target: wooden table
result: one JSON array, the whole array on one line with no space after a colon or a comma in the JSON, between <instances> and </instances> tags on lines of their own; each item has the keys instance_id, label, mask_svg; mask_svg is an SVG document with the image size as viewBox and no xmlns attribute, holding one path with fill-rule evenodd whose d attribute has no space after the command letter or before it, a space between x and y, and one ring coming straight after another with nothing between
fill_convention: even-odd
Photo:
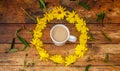
<instances>
[{"instance_id":1,"label":"wooden table","mask_svg":"<svg viewBox=\"0 0 120 71\"><path fill-rule=\"evenodd\" d=\"M35 6L33 7L29 6L29 13L32 12L31 15L33 16L37 16L36 13L42 12L37 10L39 7L38 2L36 5L35 3L38 1L33 2L29 0L26 0L23 3L19 0L15 3L15 0L12 0L12 4L9 3L9 1L2 0L3 4L6 3L9 5L5 5L4 9L2 4L0 7L2 10L0 10L0 14L4 14L0 16L0 23L1 21L0 28L0 71L84 71L86 65L90 64L92 65L89 70L90 71L119 71L120 69L120 19L120 4L119 6L120 1L118 0L111 2L114 0L102 0L98 2L98 0L94 5L94 6L90 3L88 3L92 1L91 0L87 2L92 8L92 10L88 11L81 7L78 7L73 0L72 2L70 1L66 2L67 0L62 2L63 6L65 4L67 7L70 6L70 8L74 8L77 12L79 15L84 16L91 18L91 19L87 24L87 25L89 28L91 33L92 33L96 40L94 41L88 41L88 50L84 57L77 60L77 62L67 67L61 64L57 65L54 63L50 61L47 62L39 60L39 55L37 51L34 46L30 44L30 42L32 35L30 31L34 29L35 27L35 22L30 19L23 11L24 10L20 10L20 8L21 4L23 8L27 8L27 5L29 4L33 6ZM74 43L67 42L64 46L59 47L55 46L51 40L49 35L49 31L54 24L60 23L64 24L70 29L71 33L78 37L79 35L74 26L67 23L63 21L53 21L49 23L48 23L46 28L43 30L43 34L42 41L44 42L44 46L43 48L47 50L51 54L60 54L64 56L65 56L72 53L75 47L78 42L78 40ZM30 45L30 48L24 51L21 51L21 49L25 46L15 37L15 36L15 32L21 28L25 28L17 35L19 35L25 39L27 40L27 41ZM107 15L104 22L104 26L101 25L101 23L97 23L96 21L96 17L95 15L99 12L110 9L112 6L112 10L108 11ZM16 38L15 44L15 48L17 48L20 50L18 51L13 53L8 51L10 48L13 37L14 37ZM112 39L112 41L108 41L101 33L101 29L102 30ZM58 4L54 2L54 0L48 1L50 0L46 0L46 2L50 3L47 5L52 7L53 6ZM109 55L109 62L107 63L105 62L105 58L107 52ZM104 4L99 10L98 7L101 3ZM31 64L34 60L35 65L33 66L31 66ZM24 63L27 62L27 67L24 67ZM9 8L7 13L7 7ZM8 15L8 12L12 12L10 13ZM15 9L15 11L11 11ZM25 55L28 54L28 56ZM5 24L8 23L10 24Z\"/></svg>"}]
</instances>

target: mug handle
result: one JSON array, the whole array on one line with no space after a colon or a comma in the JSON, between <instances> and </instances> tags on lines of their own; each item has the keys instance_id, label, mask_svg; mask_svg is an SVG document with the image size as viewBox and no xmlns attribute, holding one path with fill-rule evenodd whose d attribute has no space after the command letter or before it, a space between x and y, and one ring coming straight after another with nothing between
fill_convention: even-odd
<instances>
[{"instance_id":1,"label":"mug handle","mask_svg":"<svg viewBox=\"0 0 120 71\"><path fill-rule=\"evenodd\" d=\"M68 41L72 42L76 42L77 39L78 38L72 35L71 34L68 40Z\"/></svg>"}]
</instances>

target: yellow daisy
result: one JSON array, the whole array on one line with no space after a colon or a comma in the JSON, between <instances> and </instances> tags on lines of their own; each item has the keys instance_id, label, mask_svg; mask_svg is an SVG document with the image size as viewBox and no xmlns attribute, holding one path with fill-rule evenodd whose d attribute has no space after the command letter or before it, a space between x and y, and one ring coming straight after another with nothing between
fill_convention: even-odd
<instances>
[{"instance_id":1,"label":"yellow daisy","mask_svg":"<svg viewBox=\"0 0 120 71\"><path fill-rule=\"evenodd\" d=\"M38 49L37 47L38 52L40 56L40 60L47 60L49 57L49 55L46 50L43 49L39 47Z\"/></svg>"},{"instance_id":2,"label":"yellow daisy","mask_svg":"<svg viewBox=\"0 0 120 71\"><path fill-rule=\"evenodd\" d=\"M75 49L75 53L79 58L80 56L80 58L84 56L84 55L87 50L86 46L84 45L78 44Z\"/></svg>"},{"instance_id":3,"label":"yellow daisy","mask_svg":"<svg viewBox=\"0 0 120 71\"><path fill-rule=\"evenodd\" d=\"M82 26L81 29L82 30L81 33L86 33L86 35L88 30L89 32L89 30L86 26Z\"/></svg>"},{"instance_id":4,"label":"yellow daisy","mask_svg":"<svg viewBox=\"0 0 120 71\"><path fill-rule=\"evenodd\" d=\"M46 26L46 19L44 18L41 19L37 17L37 24L35 29L36 31L40 31L40 33L42 29L43 30Z\"/></svg>"},{"instance_id":5,"label":"yellow daisy","mask_svg":"<svg viewBox=\"0 0 120 71\"><path fill-rule=\"evenodd\" d=\"M79 18L78 13L77 15L75 11L71 12L67 12L68 15L66 15L66 20L70 23L74 24Z\"/></svg>"},{"instance_id":6,"label":"yellow daisy","mask_svg":"<svg viewBox=\"0 0 120 71\"><path fill-rule=\"evenodd\" d=\"M65 8L64 8L60 6L61 7L55 7L53 8L53 12L52 12L54 17L59 20L64 19L64 18L66 14Z\"/></svg>"},{"instance_id":7,"label":"yellow daisy","mask_svg":"<svg viewBox=\"0 0 120 71\"><path fill-rule=\"evenodd\" d=\"M38 38L33 38L31 41L32 44L35 45L37 44L38 40Z\"/></svg>"},{"instance_id":8,"label":"yellow daisy","mask_svg":"<svg viewBox=\"0 0 120 71\"><path fill-rule=\"evenodd\" d=\"M42 33L38 31L34 30L33 32L33 34L34 32L33 37L41 38L42 37Z\"/></svg>"},{"instance_id":9,"label":"yellow daisy","mask_svg":"<svg viewBox=\"0 0 120 71\"><path fill-rule=\"evenodd\" d=\"M75 55L70 55L65 58L65 62L66 66L67 66L75 62L76 62L77 58L77 56Z\"/></svg>"},{"instance_id":10,"label":"yellow daisy","mask_svg":"<svg viewBox=\"0 0 120 71\"><path fill-rule=\"evenodd\" d=\"M51 60L55 62L56 63L61 63L59 64L64 63L64 60L62 56L60 55L53 55L55 56L51 56L50 59Z\"/></svg>"},{"instance_id":11,"label":"yellow daisy","mask_svg":"<svg viewBox=\"0 0 120 71\"><path fill-rule=\"evenodd\" d=\"M48 22L49 22L54 19L54 15L53 17L54 13L50 11L46 13L45 12L44 16Z\"/></svg>"},{"instance_id":12,"label":"yellow daisy","mask_svg":"<svg viewBox=\"0 0 120 71\"><path fill-rule=\"evenodd\" d=\"M87 30L83 28L86 28L86 22L82 19L78 19L76 24L75 25L76 28L78 32L82 31L84 30L82 29Z\"/></svg>"},{"instance_id":13,"label":"yellow daisy","mask_svg":"<svg viewBox=\"0 0 120 71\"><path fill-rule=\"evenodd\" d=\"M36 48L38 47L42 47L43 46L43 42L39 39L38 38L36 45L35 44Z\"/></svg>"}]
</instances>

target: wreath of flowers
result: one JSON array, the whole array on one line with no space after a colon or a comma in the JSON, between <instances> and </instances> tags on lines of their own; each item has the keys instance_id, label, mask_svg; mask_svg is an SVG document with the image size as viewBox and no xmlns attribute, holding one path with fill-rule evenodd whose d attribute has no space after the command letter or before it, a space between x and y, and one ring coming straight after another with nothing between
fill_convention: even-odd
<instances>
[{"instance_id":1,"label":"wreath of flowers","mask_svg":"<svg viewBox=\"0 0 120 71\"><path fill-rule=\"evenodd\" d=\"M51 10L45 13L43 18L37 18L37 23L35 29L33 31L33 37L31 41L32 44L35 45L36 49L37 49L40 56L40 60L50 60L56 63L63 64L65 64L67 66L75 62L76 62L77 59L83 57L86 52L88 48L87 48L88 30L89 30L86 26L86 22L80 17L76 13L75 11L69 12L71 11L68 11L64 8L60 6L56 6L58 7L55 7ZM79 39L79 43L76 45L74 53L69 55L65 57L62 56L57 54L53 55L50 55L46 50L42 48L43 44L42 40L41 42L42 34L42 30L46 27L47 23L55 19L60 20L66 19L68 23L73 24L74 24L77 30L80 34Z\"/></svg>"}]
</instances>

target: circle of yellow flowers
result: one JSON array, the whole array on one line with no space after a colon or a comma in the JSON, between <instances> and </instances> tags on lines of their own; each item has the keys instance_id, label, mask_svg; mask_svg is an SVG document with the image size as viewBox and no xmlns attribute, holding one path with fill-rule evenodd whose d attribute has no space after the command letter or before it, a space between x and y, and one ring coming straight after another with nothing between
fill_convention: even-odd
<instances>
[{"instance_id":1,"label":"circle of yellow flowers","mask_svg":"<svg viewBox=\"0 0 120 71\"><path fill-rule=\"evenodd\" d=\"M37 23L35 29L33 31L33 37L31 41L32 44L35 45L36 49L37 49L40 56L40 60L50 60L56 63L63 64L65 64L67 66L77 61L77 59L83 57L86 52L88 48L87 47L87 41L88 37L87 34L89 29L86 27L86 23L82 18L77 15L75 11L69 12L71 11L66 11L66 9L60 6L56 7L55 7L51 10L45 13L43 18L37 18ZM79 43L76 45L74 53L69 55L65 57L61 57L63 56L57 54L53 55L50 55L46 50L42 48L43 44L43 43L40 38L42 37L42 31L46 26L46 24L52 20L54 19L60 20L65 19L69 22L67 23L74 24L77 30L80 34L79 39Z\"/></svg>"}]
</instances>

